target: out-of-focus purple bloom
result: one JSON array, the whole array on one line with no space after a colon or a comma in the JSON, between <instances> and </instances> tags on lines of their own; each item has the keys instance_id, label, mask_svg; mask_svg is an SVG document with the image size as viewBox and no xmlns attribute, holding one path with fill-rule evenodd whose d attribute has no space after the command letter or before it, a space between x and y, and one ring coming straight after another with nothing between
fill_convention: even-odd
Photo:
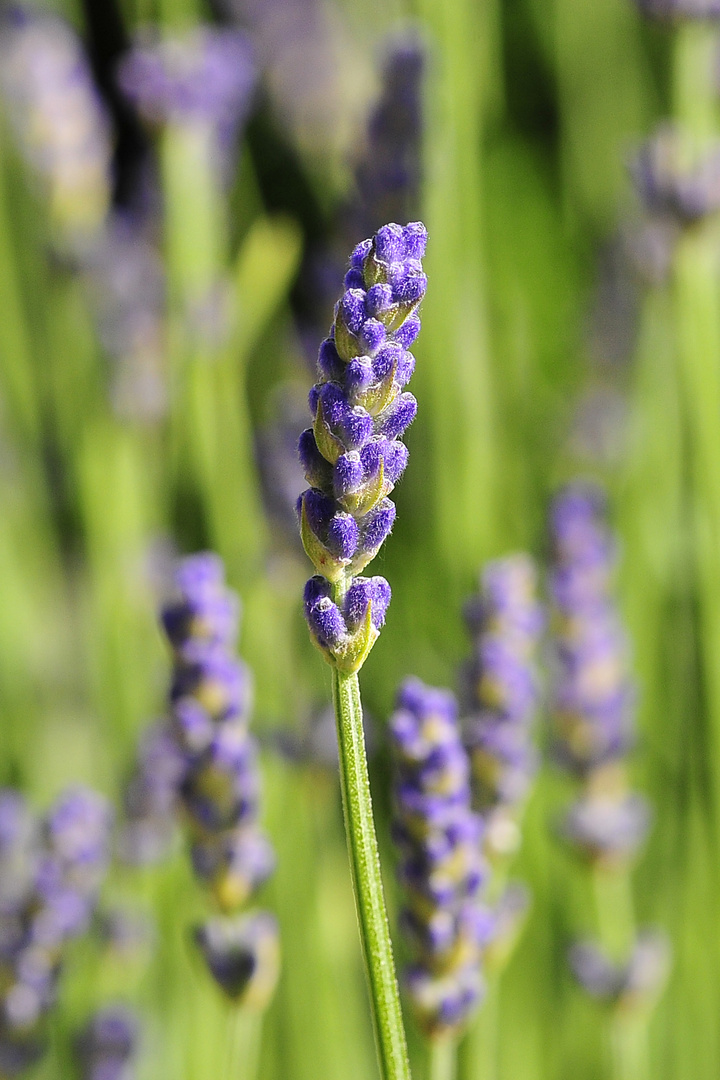
<instances>
[{"instance_id":1,"label":"out-of-focus purple bloom","mask_svg":"<svg viewBox=\"0 0 720 1080\"><path fill-rule=\"evenodd\" d=\"M272 403L272 413L269 419L256 433L256 459L261 481L264 504L268 514L279 527L276 531L296 550L299 545L296 510L297 500L306 485L301 464L298 459L298 440L307 423L307 403L305 391L293 383L284 383L276 388Z\"/></svg>"},{"instance_id":2,"label":"out-of-focus purple bloom","mask_svg":"<svg viewBox=\"0 0 720 1080\"><path fill-rule=\"evenodd\" d=\"M665 935L655 931L647 930L639 933L629 959L622 964L613 960L594 942L586 941L575 944L570 952L570 962L573 973L580 986L590 995L607 1004L627 1010L650 1007L661 993L668 975L670 959L670 947Z\"/></svg>"},{"instance_id":3,"label":"out-of-focus purple bloom","mask_svg":"<svg viewBox=\"0 0 720 1080\"><path fill-rule=\"evenodd\" d=\"M54 1003L66 944L86 930L98 900L98 892L108 863L111 817L107 802L88 788L73 788L59 797L42 822L37 822L20 796L13 791L0 791L0 870L3 902L0 906L0 1076L17 1076L28 1068L44 1053L44 1018Z\"/></svg>"},{"instance_id":4,"label":"out-of-focus purple bloom","mask_svg":"<svg viewBox=\"0 0 720 1080\"><path fill-rule=\"evenodd\" d=\"M170 741L163 756L171 800L181 802L189 835L193 867L199 879L211 889L223 912L236 911L271 874L276 860L271 845L259 826L260 784L256 744L248 731L250 703L250 673L234 654L239 610L238 598L225 586L223 562L211 553L201 553L179 561L174 576L175 593L162 610L162 623L173 653L174 667L171 685L169 726L163 734ZM203 928L197 933L212 975L226 989L209 947L222 930ZM216 921L224 929L240 926L234 918ZM256 917L265 928L275 921L263 912ZM266 950L267 931L257 948Z\"/></svg>"},{"instance_id":5,"label":"out-of-focus purple bloom","mask_svg":"<svg viewBox=\"0 0 720 1080\"><path fill-rule=\"evenodd\" d=\"M65 21L58 16L15 6L4 12L0 24L0 86L12 126L23 154L47 195L51 215L63 242L82 249L101 227L110 204L112 150L108 121L93 80L89 64L77 35Z\"/></svg>"},{"instance_id":6,"label":"out-of-focus purple bloom","mask_svg":"<svg viewBox=\"0 0 720 1080\"><path fill-rule=\"evenodd\" d=\"M646 838L651 821L651 815L648 803L642 796L621 790L617 792L590 792L583 795L570 806L561 823L561 834L595 864L608 866L631 861Z\"/></svg>"},{"instance_id":7,"label":"out-of-focus purple bloom","mask_svg":"<svg viewBox=\"0 0 720 1080\"><path fill-rule=\"evenodd\" d=\"M508 855L519 838L516 819L537 766L537 753L532 738L532 727L537 711L539 691L535 655L543 618L536 596L536 571L531 559L524 555L512 555L488 564L483 573L480 594L466 605L466 621L473 638L473 655L462 671L462 693L464 738L472 764L474 806L485 819L487 852L490 857Z\"/></svg>"},{"instance_id":8,"label":"out-of-focus purple bloom","mask_svg":"<svg viewBox=\"0 0 720 1080\"><path fill-rule=\"evenodd\" d=\"M648 17L664 20L678 21L698 19L703 20L711 20L720 19L720 0L634 0L641 12Z\"/></svg>"},{"instance_id":9,"label":"out-of-focus purple bloom","mask_svg":"<svg viewBox=\"0 0 720 1080\"><path fill-rule=\"evenodd\" d=\"M82 1080L131 1080L135 1076L134 1061L137 1051L139 1031L139 1022L137 1016L125 1006L111 1005L100 1010L92 1016L83 1030L77 1037L75 1047Z\"/></svg>"},{"instance_id":10,"label":"out-of-focus purple bloom","mask_svg":"<svg viewBox=\"0 0 720 1080\"><path fill-rule=\"evenodd\" d=\"M380 96L369 118L364 154L356 167L356 201L347 210L347 231L352 234L351 242L376 231L384 222L412 220L417 217L420 196L423 116L422 103L422 84L426 58L425 45L417 34L407 34L388 42L382 70Z\"/></svg>"},{"instance_id":11,"label":"out-of-focus purple bloom","mask_svg":"<svg viewBox=\"0 0 720 1080\"><path fill-rule=\"evenodd\" d=\"M421 263L425 251L426 231L420 222L404 226L389 224L355 248L345 280L346 290L337 304L331 334L320 347L318 362L320 380L310 391L310 406L315 422L300 438L299 453L310 488L299 497L298 508L303 546L322 577L309 581L305 596L306 616L313 639L330 663L348 671L357 671L375 640L389 600L389 586L378 578L353 580L375 556L392 527L396 509L388 497L405 466L408 453L399 439L416 414L416 400L403 390L414 368L414 358L407 350L420 328L416 311L427 286ZM331 582L348 585L341 607L334 602Z\"/></svg>"},{"instance_id":12,"label":"out-of-focus purple bloom","mask_svg":"<svg viewBox=\"0 0 720 1080\"><path fill-rule=\"evenodd\" d=\"M148 122L154 124L199 125L213 131L219 150L226 151L231 145L248 112L256 76L252 50L246 37L237 30L199 27L184 36L142 41L123 59L119 69L120 87Z\"/></svg>"},{"instance_id":13,"label":"out-of-focus purple bloom","mask_svg":"<svg viewBox=\"0 0 720 1080\"><path fill-rule=\"evenodd\" d=\"M632 746L635 692L629 671L629 648L611 592L615 561L615 542L604 520L605 502L598 488L575 484L564 489L554 501L551 523L554 562L550 580L555 648L552 710L555 736L555 753L565 766L582 776L606 762L622 759Z\"/></svg>"},{"instance_id":14,"label":"out-of-focus purple bloom","mask_svg":"<svg viewBox=\"0 0 720 1080\"><path fill-rule=\"evenodd\" d=\"M718 141L691 154L686 135L669 125L662 128L640 148L631 166L635 186L645 207L653 213L672 217L684 225L689 225L720 209L720 145Z\"/></svg>"},{"instance_id":15,"label":"out-of-focus purple bloom","mask_svg":"<svg viewBox=\"0 0 720 1080\"><path fill-rule=\"evenodd\" d=\"M269 912L254 911L243 915L220 917L209 920L196 930L196 939L216 982L229 998L258 1010L264 1010L273 995L279 972L279 932L276 920Z\"/></svg>"},{"instance_id":16,"label":"out-of-focus purple bloom","mask_svg":"<svg viewBox=\"0 0 720 1080\"><path fill-rule=\"evenodd\" d=\"M145 732L140 741L134 771L124 791L125 818L119 839L119 847L121 858L129 864L140 865L152 864L163 858L171 848L176 832L176 818L180 787L187 770L187 758L167 722L163 720Z\"/></svg>"},{"instance_id":17,"label":"out-of-focus purple bloom","mask_svg":"<svg viewBox=\"0 0 720 1080\"><path fill-rule=\"evenodd\" d=\"M220 6L232 20L247 28L257 52L263 72L263 82L275 113L304 154L325 159L343 149L353 133L352 121L358 108L358 79L355 72L361 60L342 21L339 9L323 0L220 0ZM347 79L348 64L353 64L353 78Z\"/></svg>"},{"instance_id":18,"label":"out-of-focus purple bloom","mask_svg":"<svg viewBox=\"0 0 720 1080\"><path fill-rule=\"evenodd\" d=\"M480 999L483 987L480 966L480 952L491 930L491 917L477 901L486 874L481 851L481 819L471 811L470 766L461 741L456 701L450 692L430 688L411 678L402 685L389 726L393 768L393 838L400 856L399 875L405 895L401 923L414 959L405 974L406 987L423 1029L436 1036L461 1028Z\"/></svg>"},{"instance_id":19,"label":"out-of-focus purple bloom","mask_svg":"<svg viewBox=\"0 0 720 1080\"><path fill-rule=\"evenodd\" d=\"M250 702L250 674L233 653L239 609L237 598L225 586L222 562L213 553L202 553L180 561L175 576L176 595L163 609L162 622L175 656L171 692L171 726L175 746L184 755L186 764L179 792L192 835L194 851L205 852L205 857L195 856L195 865L223 905L238 906L272 870L272 860L241 857L259 847L268 850L258 826L259 790L256 744L247 731Z\"/></svg>"},{"instance_id":20,"label":"out-of-focus purple bloom","mask_svg":"<svg viewBox=\"0 0 720 1080\"><path fill-rule=\"evenodd\" d=\"M100 340L113 363L110 379L111 400L118 415L133 420L152 421L164 416L167 404L166 372L165 283L162 261L156 247L139 222L127 216L116 214L109 217L104 230L83 260L85 278Z\"/></svg>"}]
</instances>

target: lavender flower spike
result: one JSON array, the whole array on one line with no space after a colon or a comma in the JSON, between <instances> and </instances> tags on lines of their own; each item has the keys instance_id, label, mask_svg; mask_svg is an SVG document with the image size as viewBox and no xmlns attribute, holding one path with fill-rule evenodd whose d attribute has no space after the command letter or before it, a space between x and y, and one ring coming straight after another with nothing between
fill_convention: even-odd
<instances>
[{"instance_id":1,"label":"lavender flower spike","mask_svg":"<svg viewBox=\"0 0 720 1080\"><path fill-rule=\"evenodd\" d=\"M471 811L470 766L461 741L456 702L452 693L427 687L416 679L407 679L398 693L396 710L389 724L393 764L393 837L400 856L399 874L406 897L400 920L414 958L405 975L406 987L423 1029L432 1037L442 1037L459 1031L481 998L480 948L485 941L490 924L477 900L486 873L480 849L481 819Z\"/></svg>"},{"instance_id":2,"label":"lavender flower spike","mask_svg":"<svg viewBox=\"0 0 720 1080\"><path fill-rule=\"evenodd\" d=\"M466 622L474 640L473 655L462 671L462 684L464 740L472 763L473 795L474 806L482 815L486 823L485 846L490 858L512 855L520 842L517 819L537 765L537 753L531 736L538 705L539 683L534 660L543 623L543 616L536 598L536 570L529 556L517 554L489 563L483 571L481 593L466 604Z\"/></svg>"},{"instance_id":3,"label":"lavender flower spike","mask_svg":"<svg viewBox=\"0 0 720 1080\"><path fill-rule=\"evenodd\" d=\"M309 394L314 423L300 438L299 453L310 488L297 501L303 547L320 575L307 583L305 609L311 636L331 665L351 674L359 669L378 635L390 597L389 585L380 578L356 578L374 557L393 526L396 509L388 497L405 468L408 453L399 438L415 417L416 401L405 389L415 365L408 347L421 329L417 309L427 287L421 264L427 232L420 222L403 227L390 223L355 248L345 280L346 291L336 305L330 336L321 344L318 362L320 378Z\"/></svg>"},{"instance_id":4,"label":"lavender flower spike","mask_svg":"<svg viewBox=\"0 0 720 1080\"><path fill-rule=\"evenodd\" d=\"M222 560L210 553L200 553L180 561L175 574L176 595L162 611L162 623L173 651L174 669L170 693L169 735L172 745L168 750L162 808L172 796L174 784L188 825L194 873L211 889L216 902L225 915L197 931L197 938L213 976L224 991L229 992L213 943L219 940L234 942L238 925L236 911L272 873L275 855L259 824L260 788L257 745L248 730L251 691L249 672L234 654L239 605L236 596L225 587ZM269 956L268 938L274 938L277 953L276 926L270 914L257 915L263 930L258 948ZM253 993L254 983L249 974L242 988L235 979L231 996ZM177 753L185 760L181 771L177 769ZM246 942L245 955L252 956L251 942Z\"/></svg>"}]
</instances>

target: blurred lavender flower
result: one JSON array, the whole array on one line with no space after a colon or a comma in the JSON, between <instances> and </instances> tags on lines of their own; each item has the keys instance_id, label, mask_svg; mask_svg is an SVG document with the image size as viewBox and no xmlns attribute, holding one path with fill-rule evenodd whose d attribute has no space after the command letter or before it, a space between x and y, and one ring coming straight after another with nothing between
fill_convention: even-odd
<instances>
[{"instance_id":1,"label":"blurred lavender flower","mask_svg":"<svg viewBox=\"0 0 720 1080\"><path fill-rule=\"evenodd\" d=\"M11 7L4 11L0 23L0 87L13 129L22 153L46 193L53 222L58 231L60 241L75 251L82 251L102 226L111 201L111 169L112 149L108 120L93 80L88 62L78 37L68 24L58 16L21 7Z\"/></svg>"},{"instance_id":2,"label":"blurred lavender flower","mask_svg":"<svg viewBox=\"0 0 720 1080\"><path fill-rule=\"evenodd\" d=\"M331 336L322 343L318 361L320 380L310 392L310 408L316 422L300 437L299 450L309 488L297 501L303 544L320 575L309 580L305 592L305 612L312 637L329 662L346 671L358 671L378 635L390 597L390 588L385 579L356 577L375 556L394 524L395 508L388 496L405 469L408 453L400 438L415 416L417 404L412 394L402 392L414 369L414 359L408 349L421 329L417 309L427 287L421 264L427 233L420 222L405 227L390 224L355 248L345 280L346 290L336 307ZM345 592L338 606L331 583L342 583Z\"/></svg>"},{"instance_id":3,"label":"blurred lavender flower","mask_svg":"<svg viewBox=\"0 0 720 1080\"><path fill-rule=\"evenodd\" d=\"M518 816L537 766L537 753L531 736L538 705L539 689L535 658L539 635L543 625L542 613L536 598L536 572L532 559L519 553L487 564L482 576L481 593L467 604L465 614L468 628L473 637L473 655L462 671L462 695L464 740L471 759L474 807L485 818L485 849L490 858L499 858L514 853L519 843Z\"/></svg>"},{"instance_id":4,"label":"blurred lavender flower","mask_svg":"<svg viewBox=\"0 0 720 1080\"><path fill-rule=\"evenodd\" d=\"M488 936L492 918L477 902L485 873L480 844L482 826L480 818L471 811L470 766L461 741L455 697L449 692L426 687L418 679L408 679L398 692L397 707L389 723L393 769L393 838L400 856L399 874L406 898L400 920L414 958L405 973L405 984L423 1030L436 1037L461 1028L482 996L480 951Z\"/></svg>"},{"instance_id":5,"label":"blurred lavender flower","mask_svg":"<svg viewBox=\"0 0 720 1080\"><path fill-rule=\"evenodd\" d=\"M670 959L670 948L666 936L660 932L646 930L639 933L629 959L624 963L616 963L594 942L586 941L575 944L570 953L570 964L574 975L580 985L589 995L623 1010L649 1008L661 993L668 975Z\"/></svg>"},{"instance_id":6,"label":"blurred lavender flower","mask_svg":"<svg viewBox=\"0 0 720 1080\"><path fill-rule=\"evenodd\" d=\"M0 1075L15 1076L26 1070L43 1054L45 1041L44 1021L55 1000L64 952L69 941L83 933L89 926L109 857L111 815L106 801L87 788L73 788L59 797L42 822L37 823L19 794L11 791L0 792L0 868L2 872L2 900L0 907Z\"/></svg>"},{"instance_id":7,"label":"blurred lavender flower","mask_svg":"<svg viewBox=\"0 0 720 1080\"><path fill-rule=\"evenodd\" d=\"M345 253L363 237L371 235L387 221L413 221L419 213L422 146L422 82L426 58L425 47L418 33L406 33L401 36L394 36L386 43L381 75L380 95L369 115L360 157L354 163L354 184L349 198L338 210L330 243L310 249L305 258L300 283L304 312L301 318L301 335L310 360L314 361L314 345L332 317L338 277L342 273Z\"/></svg>"},{"instance_id":8,"label":"blurred lavender flower","mask_svg":"<svg viewBox=\"0 0 720 1080\"><path fill-rule=\"evenodd\" d=\"M243 1004L260 1011L266 1008L273 995L279 973L279 932L277 922L269 912L254 911L238 916L211 919L196 931L196 940L217 983L231 1000L242 1000Z\"/></svg>"},{"instance_id":9,"label":"blurred lavender flower","mask_svg":"<svg viewBox=\"0 0 720 1080\"><path fill-rule=\"evenodd\" d=\"M630 167L637 191L645 207L654 214L670 216L686 227L720 209L720 141L716 140L710 147L703 146L700 154L682 132L670 125L664 125L641 147Z\"/></svg>"},{"instance_id":10,"label":"blurred lavender flower","mask_svg":"<svg viewBox=\"0 0 720 1080\"><path fill-rule=\"evenodd\" d=\"M642 13L648 17L666 20L705 19L720 19L720 0L636 0L637 5Z\"/></svg>"},{"instance_id":11,"label":"blurred lavender flower","mask_svg":"<svg viewBox=\"0 0 720 1080\"><path fill-rule=\"evenodd\" d=\"M622 865L632 860L646 838L651 822L650 807L645 799L628 791L623 767L605 765L587 778L584 792L570 807L561 824L560 833L595 865L611 868L616 864Z\"/></svg>"},{"instance_id":12,"label":"blurred lavender flower","mask_svg":"<svg viewBox=\"0 0 720 1080\"><path fill-rule=\"evenodd\" d=\"M621 760L632 746L635 690L630 677L628 644L610 591L616 558L616 545L604 520L605 500L599 488L579 484L570 485L557 496L552 508L551 527L554 563L549 583L553 605L554 658L555 666L552 694L555 756L569 769L582 777L606 762Z\"/></svg>"},{"instance_id":13,"label":"blurred lavender flower","mask_svg":"<svg viewBox=\"0 0 720 1080\"><path fill-rule=\"evenodd\" d=\"M134 772L124 790L124 820L119 838L119 854L126 863L133 865L147 865L159 861L171 850L177 831L177 814L180 786L187 770L186 756L178 745L167 722L159 722L144 733L140 741Z\"/></svg>"},{"instance_id":14,"label":"blurred lavender flower","mask_svg":"<svg viewBox=\"0 0 720 1080\"><path fill-rule=\"evenodd\" d=\"M199 26L182 37L140 39L137 45L122 61L119 70L119 83L126 96L135 104L146 121L155 125L170 124L207 130L211 134L219 166L225 163L248 112L256 76L252 50L246 37L238 31Z\"/></svg>"},{"instance_id":15,"label":"blurred lavender flower","mask_svg":"<svg viewBox=\"0 0 720 1080\"><path fill-rule=\"evenodd\" d=\"M114 364L111 376L111 399L118 416L134 420L152 421L163 417L167 404L167 390L165 380L166 353L165 306L165 279L163 265L159 253L139 221L125 215L116 214L110 216L96 244L87 253L83 267L100 340Z\"/></svg>"},{"instance_id":16,"label":"blurred lavender flower","mask_svg":"<svg viewBox=\"0 0 720 1080\"><path fill-rule=\"evenodd\" d=\"M380 97L369 118L365 151L355 170L357 200L348 208L346 229L352 244L364 236L371 235L387 221L407 221L417 218L420 198L422 144L422 84L426 58L426 49L418 34L406 34L388 42L382 69Z\"/></svg>"},{"instance_id":17,"label":"blurred lavender flower","mask_svg":"<svg viewBox=\"0 0 720 1080\"><path fill-rule=\"evenodd\" d=\"M232 20L246 27L256 48L263 71L263 77L275 112L305 154L327 160L340 152L353 134L353 114L358 108L358 84L362 85L362 63L339 16L338 8L322 0L220 0L220 6Z\"/></svg>"},{"instance_id":18,"label":"blurred lavender flower","mask_svg":"<svg viewBox=\"0 0 720 1080\"><path fill-rule=\"evenodd\" d=\"M594 868L599 884L610 875L625 874L647 834L651 814L645 798L630 791L625 760L632 745L635 693L630 676L629 651L612 592L616 545L605 519L606 509L603 493L594 487L577 483L568 486L557 495L550 514L554 564L550 580L555 640L555 678L553 700L556 757L583 782L580 793L563 818L561 832ZM637 937L631 956L621 967L605 958L594 946L578 946L570 957L577 977L590 993L609 999L623 1001L637 975L641 983L649 962L645 936Z\"/></svg>"},{"instance_id":19,"label":"blurred lavender flower","mask_svg":"<svg viewBox=\"0 0 720 1080\"><path fill-rule=\"evenodd\" d=\"M210 553L201 553L180 561L175 574L176 595L162 610L162 624L173 651L174 669L170 695L171 758L179 751L186 761L178 790L190 836L193 867L198 877L209 886L222 911L233 911L245 902L274 869L274 852L259 825L260 781L256 745L248 730L251 692L249 671L234 654L239 612L238 598L225 587L222 560ZM201 944L221 931L204 928L198 932ZM236 926L231 919L213 925ZM211 972L218 977L205 949Z\"/></svg>"},{"instance_id":20,"label":"blurred lavender flower","mask_svg":"<svg viewBox=\"0 0 720 1080\"><path fill-rule=\"evenodd\" d=\"M297 452L298 440L307 423L307 401L305 392L295 382L280 383L272 397L270 418L256 433L256 456L265 507L269 516L279 527L280 534L294 548L298 548L298 538L296 509L297 500L306 485Z\"/></svg>"},{"instance_id":21,"label":"blurred lavender flower","mask_svg":"<svg viewBox=\"0 0 720 1080\"><path fill-rule=\"evenodd\" d=\"M139 1023L135 1014L125 1006L114 1005L105 1007L94 1014L77 1038L75 1047L82 1080L133 1080L135 1074L134 1061L137 1051Z\"/></svg>"}]
</instances>

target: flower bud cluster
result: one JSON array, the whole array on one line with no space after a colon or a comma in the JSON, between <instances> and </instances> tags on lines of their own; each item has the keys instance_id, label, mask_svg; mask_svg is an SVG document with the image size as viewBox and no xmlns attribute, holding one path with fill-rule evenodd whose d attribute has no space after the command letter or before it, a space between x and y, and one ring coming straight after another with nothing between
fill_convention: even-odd
<instances>
[{"instance_id":1,"label":"flower bud cluster","mask_svg":"<svg viewBox=\"0 0 720 1080\"><path fill-rule=\"evenodd\" d=\"M38 821L18 792L8 789L0 792L0 1076L18 1076L43 1055L46 1017L55 1002L63 958L69 942L86 931L96 906L109 858L111 815L105 799L87 788L73 788L60 796L42 821Z\"/></svg>"},{"instance_id":2,"label":"flower bud cluster","mask_svg":"<svg viewBox=\"0 0 720 1080\"><path fill-rule=\"evenodd\" d=\"M644 799L629 792L624 761L633 743L635 690L630 677L628 644L611 591L616 555L615 543L605 520L605 500L600 489L573 483L560 492L553 505L551 524L554 564L550 581L553 615L555 673L552 706L556 755L563 765L583 780L583 792L564 820L564 832L591 861L604 863L625 862L633 856L646 834L650 816Z\"/></svg>"},{"instance_id":3,"label":"flower bud cluster","mask_svg":"<svg viewBox=\"0 0 720 1080\"><path fill-rule=\"evenodd\" d=\"M309 488L297 500L303 546L320 575L309 582L305 594L305 611L312 637L329 662L348 672L360 668L382 625L391 591L384 579L357 577L374 557L393 526L396 508L388 496L405 469L408 453L400 438L416 415L416 400L405 389L416 363L408 350L421 328L417 309L427 287L421 264L426 242L426 230L420 222L405 226L389 224L355 248L345 280L346 291L336 305L332 333L321 345L318 362L320 379L311 390L309 401L315 423L300 436L299 451Z\"/></svg>"},{"instance_id":4,"label":"flower bud cluster","mask_svg":"<svg viewBox=\"0 0 720 1080\"><path fill-rule=\"evenodd\" d=\"M101 1009L92 1016L76 1040L75 1048L80 1070L81 1080L133 1080L136 1074L133 1064L138 1049L139 1025L136 1015L124 1006L113 1005Z\"/></svg>"},{"instance_id":5,"label":"flower bud cluster","mask_svg":"<svg viewBox=\"0 0 720 1080\"><path fill-rule=\"evenodd\" d=\"M518 554L488 563L482 575L481 592L466 605L466 622L473 639L473 655L462 671L462 691L464 740L471 760L474 806L486 821L485 846L490 859L514 854L519 842L518 815L537 767L537 752L532 739L532 729L538 708L539 682L534 659L544 618L536 598L536 570L529 556Z\"/></svg>"},{"instance_id":6,"label":"flower bud cluster","mask_svg":"<svg viewBox=\"0 0 720 1080\"><path fill-rule=\"evenodd\" d=\"M109 124L93 79L89 64L77 35L63 19L53 14L34 12L30 9L14 7L4 13L0 22L0 85L11 123L22 153L47 194L52 219L66 241L81 243L101 228L110 203L112 151Z\"/></svg>"},{"instance_id":7,"label":"flower bud cluster","mask_svg":"<svg viewBox=\"0 0 720 1080\"><path fill-rule=\"evenodd\" d=\"M170 730L186 761L178 792L190 836L193 867L198 877L207 884L222 911L231 913L243 905L274 870L274 853L259 824L260 781L257 744L248 731L251 693L250 673L234 653L239 612L237 597L225 587L222 560L209 552L182 559L175 574L176 596L162 611L163 627L173 650L174 669L170 695ZM263 973L252 971L248 975L260 979ZM252 996L252 985L245 986L247 994Z\"/></svg>"},{"instance_id":8,"label":"flower bud cluster","mask_svg":"<svg viewBox=\"0 0 720 1080\"><path fill-rule=\"evenodd\" d=\"M470 767L461 739L456 702L452 693L427 687L415 678L404 682L397 696L397 708L389 723L393 766L393 838L399 854L399 875L405 898L400 920L414 959L405 972L405 984L421 1025L430 1036L441 1036L460 1029L480 999L483 988L480 966L481 949L488 936L490 919L477 900L486 874L481 849L482 820L471 810Z\"/></svg>"}]
</instances>

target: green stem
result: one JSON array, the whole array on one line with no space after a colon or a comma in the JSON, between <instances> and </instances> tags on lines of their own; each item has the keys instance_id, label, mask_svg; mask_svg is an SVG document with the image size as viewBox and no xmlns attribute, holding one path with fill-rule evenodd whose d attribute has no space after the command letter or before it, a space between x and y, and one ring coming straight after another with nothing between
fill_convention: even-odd
<instances>
[{"instance_id":1,"label":"green stem","mask_svg":"<svg viewBox=\"0 0 720 1080\"><path fill-rule=\"evenodd\" d=\"M256 1011L241 1007L231 1006L228 1015L228 1061L226 1075L227 1080L256 1080L259 1065L262 1025L262 1017Z\"/></svg>"},{"instance_id":2,"label":"green stem","mask_svg":"<svg viewBox=\"0 0 720 1080\"><path fill-rule=\"evenodd\" d=\"M612 871L597 869L592 873L600 941L610 957L616 962L625 962L635 942L635 924L630 876L629 872L623 869ZM625 1013L616 1009L611 1017L609 1035L614 1080L646 1080L649 1075L649 1051L647 1039L647 1015L640 1013Z\"/></svg>"},{"instance_id":3,"label":"green stem","mask_svg":"<svg viewBox=\"0 0 720 1080\"><path fill-rule=\"evenodd\" d=\"M717 557L720 546L720 447L717 436L717 419L720 408L720 369L717 360L720 350L720 277L717 254L717 223L709 220L685 229L678 245L674 265L674 308L677 327L678 372L681 384L687 439L690 486L689 528L693 546L699 608L704 690L712 745L716 806L720 806L720 610L716 599L720 593L720 568ZM678 29L675 42L673 95L675 119L685 140L690 165L710 152L711 142L718 128L718 108L713 78L716 44L714 32L706 26L689 24Z\"/></svg>"},{"instance_id":4,"label":"green stem","mask_svg":"<svg viewBox=\"0 0 720 1080\"><path fill-rule=\"evenodd\" d=\"M357 673L349 674L333 670L333 695L337 726L342 800L357 914L368 982L378 1060L383 1080L410 1080L410 1071L382 881L380 863L374 824L362 719L362 711ZM345 585L339 585L336 592L341 596Z\"/></svg>"},{"instance_id":5,"label":"green stem","mask_svg":"<svg viewBox=\"0 0 720 1080\"><path fill-rule=\"evenodd\" d=\"M428 1047L428 1080L456 1080L457 1072L457 1045L454 1038L443 1038L431 1040Z\"/></svg>"},{"instance_id":6,"label":"green stem","mask_svg":"<svg viewBox=\"0 0 720 1080\"><path fill-rule=\"evenodd\" d=\"M499 979L496 975L488 978L486 995L467 1035L461 1051L461 1080L496 1080L498 1073Z\"/></svg>"}]
</instances>

